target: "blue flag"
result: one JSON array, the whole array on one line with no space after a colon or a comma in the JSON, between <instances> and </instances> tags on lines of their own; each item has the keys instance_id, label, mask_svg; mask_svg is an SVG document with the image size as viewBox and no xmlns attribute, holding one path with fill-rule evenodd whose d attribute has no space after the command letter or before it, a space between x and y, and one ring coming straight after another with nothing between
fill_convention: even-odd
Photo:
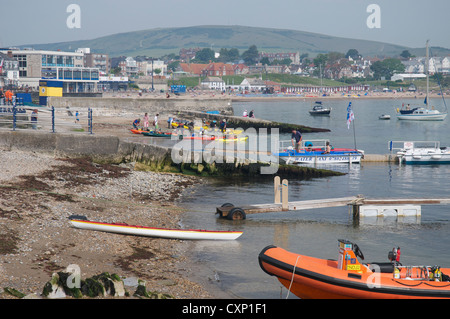
<instances>
[{"instance_id":1,"label":"blue flag","mask_svg":"<svg viewBox=\"0 0 450 319\"><path fill-rule=\"evenodd\" d=\"M348 128L349 130L351 122L354 120L354 114L352 110L351 104L353 103L351 102L349 102L349 104L347 108L347 122Z\"/></svg>"}]
</instances>

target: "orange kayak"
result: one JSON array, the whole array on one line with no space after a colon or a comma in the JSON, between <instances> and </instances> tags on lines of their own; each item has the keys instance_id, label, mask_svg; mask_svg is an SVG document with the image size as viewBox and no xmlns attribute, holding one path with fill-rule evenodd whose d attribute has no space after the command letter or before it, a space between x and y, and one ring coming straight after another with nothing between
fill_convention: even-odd
<instances>
[{"instance_id":1,"label":"orange kayak","mask_svg":"<svg viewBox=\"0 0 450 319\"><path fill-rule=\"evenodd\" d=\"M450 279L446 274L450 274L450 268L439 268L428 266L403 266L397 262L363 264L359 262L358 258L352 250L339 247L338 260L322 259L296 254L275 246L268 246L259 253L259 265L268 274L276 277L290 292L303 299L337 299L345 298L368 299L403 299L450 298ZM343 246L341 240L339 245ZM344 246L350 242L345 242Z\"/></svg>"}]
</instances>

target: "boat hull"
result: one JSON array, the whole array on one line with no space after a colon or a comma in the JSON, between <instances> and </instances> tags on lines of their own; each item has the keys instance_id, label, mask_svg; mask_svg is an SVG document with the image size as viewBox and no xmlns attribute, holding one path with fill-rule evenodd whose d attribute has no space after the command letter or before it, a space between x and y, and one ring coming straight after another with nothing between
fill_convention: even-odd
<instances>
[{"instance_id":1,"label":"boat hull","mask_svg":"<svg viewBox=\"0 0 450 319\"><path fill-rule=\"evenodd\" d=\"M409 149L399 152L400 157L401 161L406 164L413 165L422 165L445 164L450 164L450 148L443 148L435 147L433 148L415 148Z\"/></svg>"},{"instance_id":2,"label":"boat hull","mask_svg":"<svg viewBox=\"0 0 450 319\"><path fill-rule=\"evenodd\" d=\"M327 109L326 110L316 111L313 110L309 111L310 115L330 115L331 110Z\"/></svg>"},{"instance_id":3,"label":"boat hull","mask_svg":"<svg viewBox=\"0 0 450 319\"><path fill-rule=\"evenodd\" d=\"M405 120L426 121L440 121L445 119L447 115L447 113L434 112L427 112L426 110L420 113L417 113L417 111L407 114L401 114L397 115L397 119L400 120Z\"/></svg>"},{"instance_id":4,"label":"boat hull","mask_svg":"<svg viewBox=\"0 0 450 319\"><path fill-rule=\"evenodd\" d=\"M142 135L152 137L165 137L169 138L173 135L171 133L157 132L159 133L153 132L149 131L151 132L143 132Z\"/></svg>"},{"instance_id":5,"label":"boat hull","mask_svg":"<svg viewBox=\"0 0 450 319\"><path fill-rule=\"evenodd\" d=\"M215 231L207 230L185 229L178 229L160 228L132 225L117 223L107 223L85 220L77 220L73 219L69 222L75 227L80 229L100 231L132 235L166 238L177 239L202 240L234 240L241 236L243 232L235 231Z\"/></svg>"},{"instance_id":6,"label":"boat hull","mask_svg":"<svg viewBox=\"0 0 450 319\"><path fill-rule=\"evenodd\" d=\"M406 154L402 156L405 163L405 164L416 165L423 165L444 164L450 164L450 154L428 154L424 155L414 154Z\"/></svg>"},{"instance_id":7,"label":"boat hull","mask_svg":"<svg viewBox=\"0 0 450 319\"><path fill-rule=\"evenodd\" d=\"M310 165L329 164L337 164L360 163L363 157L362 153L354 151L333 151L328 154L324 154L323 151L303 152L296 152L291 151L287 152L279 153L278 155L280 159L288 164Z\"/></svg>"},{"instance_id":8,"label":"boat hull","mask_svg":"<svg viewBox=\"0 0 450 319\"><path fill-rule=\"evenodd\" d=\"M418 281L403 279L394 279L392 273L368 272L364 274L337 269L338 262L334 260L327 260L296 254L275 246L268 246L261 251L258 258L260 266L267 274L274 276L287 288L298 297L304 299L421 299L450 298L450 282ZM441 270L448 273L450 269Z\"/></svg>"}]
</instances>

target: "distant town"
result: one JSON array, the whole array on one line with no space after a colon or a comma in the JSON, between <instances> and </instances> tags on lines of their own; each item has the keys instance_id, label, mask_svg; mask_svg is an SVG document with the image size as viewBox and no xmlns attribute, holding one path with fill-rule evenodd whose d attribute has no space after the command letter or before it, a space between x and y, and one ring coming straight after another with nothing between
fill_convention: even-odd
<instances>
[{"instance_id":1,"label":"distant town","mask_svg":"<svg viewBox=\"0 0 450 319\"><path fill-rule=\"evenodd\" d=\"M349 84L357 90L366 90L377 81L383 81L387 84L397 84L399 90L416 90L414 83L425 78L426 58L413 56L406 50L399 52L398 57L384 58L363 56L355 49L350 49L345 53L331 52L313 57L299 52L285 52L273 53L260 51L254 44L241 54L237 49L222 48L217 52L209 48L182 48L177 55L172 53L158 58L143 56L130 56L110 57L107 53L91 52L91 48L80 48L72 52L9 48L0 49L0 88L5 89L31 92L39 90L41 81L58 81L62 89L62 94L92 94L105 92L134 90L147 92L152 91L173 91L182 88L181 92L198 89L222 92L254 92L266 94L317 91L345 91ZM436 79L440 79L444 87L449 85L450 57L438 57L430 56L429 61L429 74Z\"/></svg>"}]
</instances>

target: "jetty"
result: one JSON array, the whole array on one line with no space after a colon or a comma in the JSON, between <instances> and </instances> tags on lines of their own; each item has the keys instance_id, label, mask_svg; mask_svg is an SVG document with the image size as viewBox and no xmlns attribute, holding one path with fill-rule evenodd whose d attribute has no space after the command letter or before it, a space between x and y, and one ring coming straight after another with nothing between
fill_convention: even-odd
<instances>
[{"instance_id":1,"label":"jetty","mask_svg":"<svg viewBox=\"0 0 450 319\"><path fill-rule=\"evenodd\" d=\"M252 214L273 212L294 211L321 208L337 207L348 206L354 220L359 220L360 217L385 216L387 211L392 212L398 216L421 216L421 209L420 205L445 204L450 204L450 198L383 198L379 199L375 198L371 199L361 195L337 198L331 198L288 202L288 181L285 179L281 181L279 176L274 177L274 203L237 206L231 203L225 203L215 209L219 217L231 220L237 220L246 219L246 214Z\"/></svg>"}]
</instances>

